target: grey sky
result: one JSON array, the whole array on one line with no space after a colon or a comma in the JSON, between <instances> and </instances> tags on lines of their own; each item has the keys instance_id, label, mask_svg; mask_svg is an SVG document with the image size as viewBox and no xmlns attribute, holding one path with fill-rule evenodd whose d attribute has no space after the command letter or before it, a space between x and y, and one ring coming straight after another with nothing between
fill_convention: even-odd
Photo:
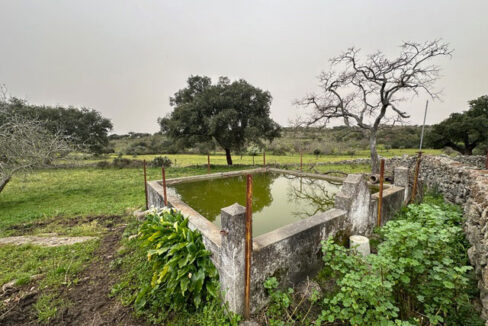
<instances>
[{"instance_id":1,"label":"grey sky","mask_svg":"<svg viewBox=\"0 0 488 326\"><path fill-rule=\"evenodd\" d=\"M488 93L488 0L387 1L359 0L326 1L120 1L0 0L0 83L6 84L10 94L38 104L86 106L100 111L114 122L114 132L123 133L130 131L153 132L159 130L155 119L171 111L168 98L184 85L190 74L202 74L215 78L224 74L232 79L244 78L254 85L270 91L273 96L272 117L283 125L295 117L297 110L292 101L316 89L318 73L328 67L328 59L354 44L366 53L381 49L390 54L396 54L401 41L425 41L441 37L455 49L453 59L439 59L443 76L437 86L444 90L442 102L435 102L430 107L428 123L434 123L445 118L452 112L466 109L468 100ZM413 114L412 123L421 123L425 97L403 106Z\"/></svg>"}]
</instances>

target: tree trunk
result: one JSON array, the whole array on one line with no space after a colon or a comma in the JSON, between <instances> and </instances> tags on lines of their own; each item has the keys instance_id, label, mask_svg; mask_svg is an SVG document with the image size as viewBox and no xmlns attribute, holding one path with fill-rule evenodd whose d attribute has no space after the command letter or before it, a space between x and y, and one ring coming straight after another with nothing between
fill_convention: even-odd
<instances>
[{"instance_id":1,"label":"tree trunk","mask_svg":"<svg viewBox=\"0 0 488 326\"><path fill-rule=\"evenodd\" d=\"M376 147L376 134L375 130L370 132L369 143L370 147L371 163L371 174L375 174L379 173L379 159Z\"/></svg>"},{"instance_id":2,"label":"tree trunk","mask_svg":"<svg viewBox=\"0 0 488 326\"><path fill-rule=\"evenodd\" d=\"M233 165L232 160L230 151L231 150L226 148L225 150L227 163L228 165L232 165L232 163Z\"/></svg>"},{"instance_id":3,"label":"tree trunk","mask_svg":"<svg viewBox=\"0 0 488 326\"><path fill-rule=\"evenodd\" d=\"M0 194L2 191L10 180L12 178L10 177L5 178L7 179L2 179L0 182Z\"/></svg>"}]
</instances>

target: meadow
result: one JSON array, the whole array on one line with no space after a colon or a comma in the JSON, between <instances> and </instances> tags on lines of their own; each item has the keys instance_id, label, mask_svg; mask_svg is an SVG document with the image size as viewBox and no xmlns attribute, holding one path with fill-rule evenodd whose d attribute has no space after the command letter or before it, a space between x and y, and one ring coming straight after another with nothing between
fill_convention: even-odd
<instances>
[{"instance_id":1,"label":"meadow","mask_svg":"<svg viewBox=\"0 0 488 326\"><path fill-rule=\"evenodd\" d=\"M32 313L40 321L52 320L64 309L69 309L71 304L68 299L60 299L59 292L74 287L81 282L79 275L97 260L97 253L105 237L113 232L119 226L123 227L133 220L132 212L145 207L143 173L142 165L136 168L97 168L92 165L103 160L112 160L115 156L101 158L83 159L62 162L81 166L72 168L55 168L32 171L23 175L16 175L0 195L0 237L39 234L51 234L71 236L96 236L98 240L92 240L84 244L58 247L41 247L30 245L15 246L9 245L0 246L0 259L4 262L0 267L0 287L13 280L18 286L28 287L35 283L40 290L36 297ZM167 155L175 164L167 170L167 178L208 173L206 165L207 159L206 155L183 154ZM252 156L234 156L235 166L230 167L225 164L225 155L218 153L211 156L211 172L220 172L241 169L252 168ZM317 173L332 170L348 173L368 172L369 168L367 164L323 164L313 167ZM299 156L288 156L266 155L267 164L292 164L286 168L298 168ZM334 162L352 158L344 156L324 156L304 155L303 160L304 164ZM161 179L161 171L159 167L147 167L147 180ZM416 153L412 150L391 150L380 155L391 156ZM137 157L127 156L132 159L150 161L158 155L142 155ZM255 156L255 167L262 164L262 157ZM362 153L353 158L367 157L367 153ZM40 280L35 279L38 274L42 276Z\"/></svg>"},{"instance_id":2,"label":"meadow","mask_svg":"<svg viewBox=\"0 0 488 326\"><path fill-rule=\"evenodd\" d=\"M93 164L104 161L111 161L116 158L123 158L151 162L154 158L164 156L169 158L172 162L174 167L182 167L207 165L207 155L197 154L155 154L133 155L119 155L113 154L96 157L79 154L73 154L66 159L57 162L61 164L77 165L81 166ZM359 150L353 155L334 155L324 155L302 154L303 164L309 164L333 162L337 162L362 158L370 158L369 150ZM300 154L274 155L270 153L266 153L266 164L294 164L298 166L300 162ZM255 156L234 154L232 157L234 165L254 165L263 165L263 154L261 153ZM378 153L381 157L390 158L390 157L406 155L416 155L419 150L414 148L408 149L389 149L379 148ZM226 166L226 158L224 152L213 152L209 154L210 156L210 164L215 165ZM432 149L424 149L422 153L436 155L441 154L442 150Z\"/></svg>"}]
</instances>

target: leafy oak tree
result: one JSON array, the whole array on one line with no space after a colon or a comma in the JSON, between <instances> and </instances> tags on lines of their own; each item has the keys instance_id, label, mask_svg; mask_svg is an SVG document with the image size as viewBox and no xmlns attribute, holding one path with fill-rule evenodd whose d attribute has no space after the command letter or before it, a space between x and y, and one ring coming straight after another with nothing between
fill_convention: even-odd
<instances>
[{"instance_id":1,"label":"leafy oak tree","mask_svg":"<svg viewBox=\"0 0 488 326\"><path fill-rule=\"evenodd\" d=\"M110 120L105 118L98 112L92 109L68 107L68 108L58 106L56 107L33 105L28 103L24 100L13 97L3 99L1 104L6 115L21 117L27 121L36 121L42 124L42 127L47 130L52 134L61 136L72 145L76 146L80 150L86 150L93 153L102 153L106 150L109 143L108 137L108 133L112 128L112 124ZM0 126L6 121L0 117Z\"/></svg>"},{"instance_id":2,"label":"leafy oak tree","mask_svg":"<svg viewBox=\"0 0 488 326\"><path fill-rule=\"evenodd\" d=\"M190 76L187 81L187 87L178 91L169 101L174 110L167 116L158 120L162 131L181 147L189 147L201 143L210 143L215 140L225 151L228 165L232 165L231 151L241 151L247 142L251 142L259 144L266 140L271 141L280 134L280 126L270 118L270 106L272 99L271 94L251 85L243 79L231 82L227 77L220 77L218 83L212 84L211 78L204 76Z\"/></svg>"},{"instance_id":3,"label":"leafy oak tree","mask_svg":"<svg viewBox=\"0 0 488 326\"><path fill-rule=\"evenodd\" d=\"M312 109L308 118L300 122L310 126L325 126L333 119L342 119L346 126L355 126L361 129L368 138L372 164L372 172L377 174L379 167L379 160L376 147L378 129L385 125L399 123L410 117L399 105L407 98L418 95L422 92L435 99L440 95L433 89L435 81L439 78L439 67L431 62L437 57L450 56L452 52L447 43L436 40L424 43L405 42L400 47L400 54L396 57L391 58L379 51L364 57L360 57L360 50L356 48L351 48L332 60L330 72L323 72L319 78L321 88L319 94L310 94L296 102L301 106Z\"/></svg>"},{"instance_id":4,"label":"leafy oak tree","mask_svg":"<svg viewBox=\"0 0 488 326\"><path fill-rule=\"evenodd\" d=\"M488 139L488 95L469 101L470 109L461 113L453 113L446 119L440 123L434 126L426 139L436 148L450 147L464 155L472 155L473 151L476 147L487 143Z\"/></svg>"}]
</instances>

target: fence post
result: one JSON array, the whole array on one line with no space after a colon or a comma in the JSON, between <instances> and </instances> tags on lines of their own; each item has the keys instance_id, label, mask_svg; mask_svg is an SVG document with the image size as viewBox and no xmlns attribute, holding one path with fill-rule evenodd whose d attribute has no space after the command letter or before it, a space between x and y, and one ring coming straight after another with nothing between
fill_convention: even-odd
<instances>
[{"instance_id":1,"label":"fence post","mask_svg":"<svg viewBox=\"0 0 488 326\"><path fill-rule=\"evenodd\" d=\"M251 266L252 244L252 208L253 186L253 179L251 174L247 174L247 179L246 204L246 213L245 244L245 304L244 317L247 321L250 316L250 284Z\"/></svg>"},{"instance_id":2,"label":"fence post","mask_svg":"<svg viewBox=\"0 0 488 326\"><path fill-rule=\"evenodd\" d=\"M162 169L162 178L163 188L164 204L167 208L168 205L167 198L166 184L165 169L163 164Z\"/></svg>"},{"instance_id":3,"label":"fence post","mask_svg":"<svg viewBox=\"0 0 488 326\"><path fill-rule=\"evenodd\" d=\"M487 169L488 171L488 150L487 148L486 154L485 169Z\"/></svg>"},{"instance_id":4,"label":"fence post","mask_svg":"<svg viewBox=\"0 0 488 326\"><path fill-rule=\"evenodd\" d=\"M210 173L210 156L211 155L207 154L207 173Z\"/></svg>"},{"instance_id":5,"label":"fence post","mask_svg":"<svg viewBox=\"0 0 488 326\"><path fill-rule=\"evenodd\" d=\"M263 166L266 167L266 157L265 150L263 150Z\"/></svg>"},{"instance_id":6,"label":"fence post","mask_svg":"<svg viewBox=\"0 0 488 326\"><path fill-rule=\"evenodd\" d=\"M416 197L417 190L418 184L418 180L420 169L420 168L422 153L420 150L418 153L418 155L415 170L414 181L412 189L412 195L410 201L410 203L414 202Z\"/></svg>"},{"instance_id":7,"label":"fence post","mask_svg":"<svg viewBox=\"0 0 488 326\"><path fill-rule=\"evenodd\" d=\"M146 163L146 160L143 161L144 178L145 196L145 202L146 210L148 210L148 198L147 181Z\"/></svg>"},{"instance_id":8,"label":"fence post","mask_svg":"<svg viewBox=\"0 0 488 326\"><path fill-rule=\"evenodd\" d=\"M303 154L301 150L300 155L300 171L303 171Z\"/></svg>"},{"instance_id":9,"label":"fence post","mask_svg":"<svg viewBox=\"0 0 488 326\"><path fill-rule=\"evenodd\" d=\"M380 180L379 191L378 206L377 225L379 227L381 226L382 210L383 190L384 178L384 174L385 160L383 159L381 159L380 164Z\"/></svg>"}]
</instances>

